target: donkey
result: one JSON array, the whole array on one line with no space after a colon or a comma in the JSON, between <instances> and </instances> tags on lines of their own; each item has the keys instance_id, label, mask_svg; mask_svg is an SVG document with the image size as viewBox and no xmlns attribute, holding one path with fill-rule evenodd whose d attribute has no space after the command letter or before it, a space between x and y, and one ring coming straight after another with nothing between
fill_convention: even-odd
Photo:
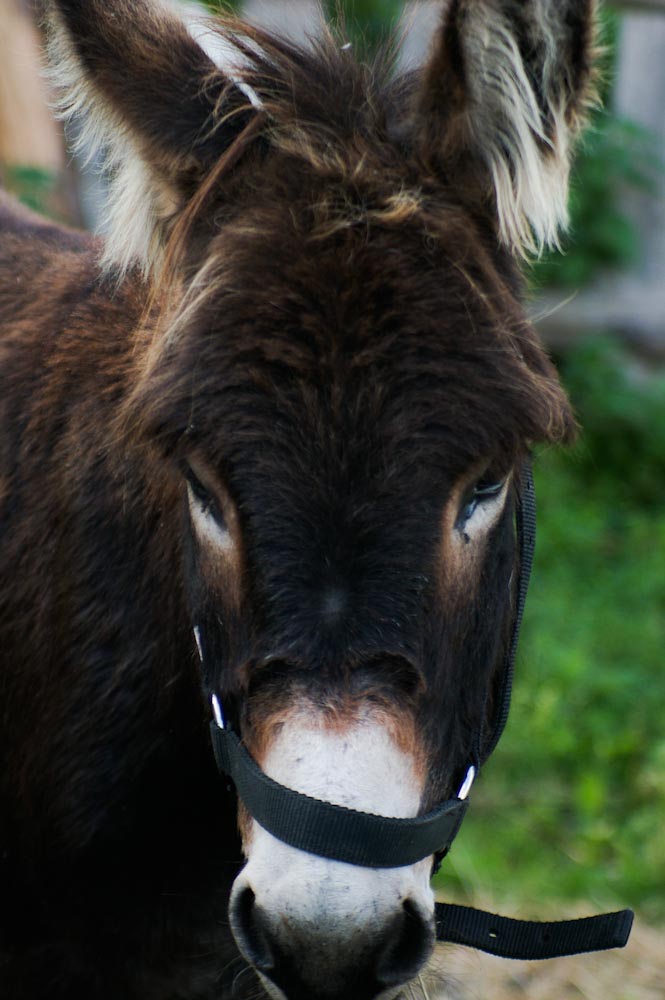
<instances>
[{"instance_id":1,"label":"donkey","mask_svg":"<svg viewBox=\"0 0 665 1000\"><path fill-rule=\"evenodd\" d=\"M521 259L555 240L565 221L570 148L593 99L594 0L450 0L423 70L399 76L386 58L369 67L329 33L303 48L226 17L194 37L173 11L150 0L51 0L48 13L52 57L65 110L106 158L112 181L107 235L102 241L41 220L3 199L1 206L0 682L0 993L9 1000L206 1000L235 996L360 1000L394 997L424 969L433 947L432 856L401 867L373 868L318 856L278 840L254 819L214 768L197 638L227 719L265 775L301 793L381 816L416 818L461 787L473 739L493 713L514 607L519 556L513 521L526 457L535 443L570 440L575 418L521 305Z\"/></svg>"}]
</instances>

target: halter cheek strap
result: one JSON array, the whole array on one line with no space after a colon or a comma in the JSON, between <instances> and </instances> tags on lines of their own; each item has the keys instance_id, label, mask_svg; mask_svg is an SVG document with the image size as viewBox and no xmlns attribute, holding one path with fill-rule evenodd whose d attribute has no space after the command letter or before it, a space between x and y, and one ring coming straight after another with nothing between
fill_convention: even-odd
<instances>
[{"instance_id":1,"label":"halter cheek strap","mask_svg":"<svg viewBox=\"0 0 665 1000\"><path fill-rule=\"evenodd\" d=\"M214 719L210 724L211 741L219 770L233 780L239 797L255 820L278 839L298 849L326 858L365 867L380 868L403 867L433 855L438 863L447 854L467 811L469 794L479 763L484 763L496 745L505 726L510 703L515 657L535 546L535 498L531 470L528 464L515 516L520 558L515 614L509 647L504 664L497 708L487 735L482 727L476 736L473 758L458 794L423 816L406 819L385 817L346 808L305 795L279 784L264 773L224 719L220 698L214 691L210 696ZM502 957L541 959L624 946L631 930L633 915L630 909L581 920L546 923L513 920L466 907L437 903L435 909L437 939L473 947ZM198 626L193 629L205 677L205 642Z\"/></svg>"}]
</instances>

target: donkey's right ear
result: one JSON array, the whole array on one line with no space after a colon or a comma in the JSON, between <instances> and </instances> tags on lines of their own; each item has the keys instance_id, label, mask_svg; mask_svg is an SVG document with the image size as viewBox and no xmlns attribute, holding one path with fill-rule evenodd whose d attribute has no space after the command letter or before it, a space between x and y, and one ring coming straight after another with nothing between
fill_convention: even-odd
<instances>
[{"instance_id":1,"label":"donkey's right ear","mask_svg":"<svg viewBox=\"0 0 665 1000\"><path fill-rule=\"evenodd\" d=\"M167 3L151 0L52 0L47 4L52 75L60 95L58 104L64 117L76 119L80 145L89 156L101 152L111 179L104 264L121 274L137 262L146 274L160 265L169 230L207 172L254 119L262 102L243 77L253 47L232 31L205 29L202 22L186 24Z\"/></svg>"},{"instance_id":2,"label":"donkey's right ear","mask_svg":"<svg viewBox=\"0 0 665 1000\"><path fill-rule=\"evenodd\" d=\"M567 222L568 178L572 143L585 121L589 107L594 101L594 71L596 24L596 0L449 0L425 76L420 97L419 128L423 150L467 202L482 204L493 212L499 239L519 256L557 243L558 232Z\"/></svg>"}]
</instances>

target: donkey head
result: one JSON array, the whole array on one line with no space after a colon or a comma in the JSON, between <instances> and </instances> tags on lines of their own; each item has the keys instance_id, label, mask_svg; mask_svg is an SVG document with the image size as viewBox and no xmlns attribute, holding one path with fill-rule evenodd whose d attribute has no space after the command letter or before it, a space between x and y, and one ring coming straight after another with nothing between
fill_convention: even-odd
<instances>
[{"instance_id":1,"label":"donkey head","mask_svg":"<svg viewBox=\"0 0 665 1000\"><path fill-rule=\"evenodd\" d=\"M53 49L66 87L65 108L88 115L88 137L106 149L113 176L106 264L122 275L139 266L152 293L151 336L138 336L136 381L128 403L136 433L182 470L182 499L188 556L183 575L194 624L201 625L207 663L231 721L265 772L285 785L325 800L384 815L411 818L458 790L473 752L473 740L494 708L498 671L510 633L516 560L513 516L524 457L535 442L565 440L573 431L573 419L556 377L518 303L520 286L516 258L554 242L565 220L569 148L592 96L593 0L450 0L424 71L400 78L384 66L358 66L348 48L325 36L305 51L236 22L222 21L193 36L171 12L137 0L57 0L51 11ZM393 994L421 969L433 945L430 858L405 868L374 870L322 859L279 843L239 807L246 862L233 891L230 914L238 946L275 996L365 998Z\"/></svg>"}]
</instances>

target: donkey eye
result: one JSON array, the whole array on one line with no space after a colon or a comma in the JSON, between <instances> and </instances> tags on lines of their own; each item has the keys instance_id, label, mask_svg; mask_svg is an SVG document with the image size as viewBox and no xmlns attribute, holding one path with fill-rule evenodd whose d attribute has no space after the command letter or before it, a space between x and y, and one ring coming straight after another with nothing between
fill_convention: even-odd
<instances>
[{"instance_id":1,"label":"donkey eye","mask_svg":"<svg viewBox=\"0 0 665 1000\"><path fill-rule=\"evenodd\" d=\"M184 475L187 482L190 495L203 514L211 516L221 528L226 528L224 517L216 501L210 492L203 484L199 478L189 466L185 466L184 471Z\"/></svg>"},{"instance_id":2,"label":"donkey eye","mask_svg":"<svg viewBox=\"0 0 665 1000\"><path fill-rule=\"evenodd\" d=\"M489 502L501 494L505 484L505 480L496 481L484 476L483 479L479 480L470 492L466 497L460 510L459 523L462 526L471 518L479 506Z\"/></svg>"}]
</instances>

